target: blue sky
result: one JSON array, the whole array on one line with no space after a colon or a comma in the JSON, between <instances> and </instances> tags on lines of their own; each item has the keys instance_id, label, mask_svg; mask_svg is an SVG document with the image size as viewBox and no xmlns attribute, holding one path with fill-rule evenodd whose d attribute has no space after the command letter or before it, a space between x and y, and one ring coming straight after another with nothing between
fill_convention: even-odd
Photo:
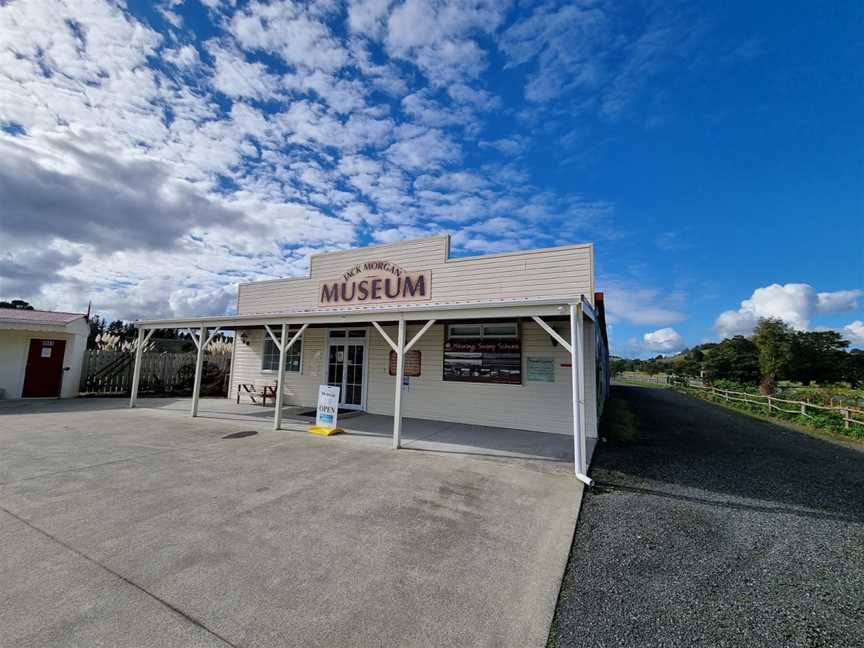
<instances>
[{"instance_id":1,"label":"blue sky","mask_svg":"<svg viewBox=\"0 0 864 648\"><path fill-rule=\"evenodd\" d=\"M607 293L613 352L644 357L750 330L759 316L778 316L800 329L831 327L864 346L864 222L862 204L864 84L861 3L516 2L371 1L338 3L180 1L116 3L13 1L0 5L0 130L0 228L8 244L0 253L0 297L24 297L43 307L79 309L92 300L97 310L116 317L188 315L231 310L236 282L305 273L310 253L450 231L456 255L592 241L596 244L599 288Z\"/></svg>"}]
</instances>

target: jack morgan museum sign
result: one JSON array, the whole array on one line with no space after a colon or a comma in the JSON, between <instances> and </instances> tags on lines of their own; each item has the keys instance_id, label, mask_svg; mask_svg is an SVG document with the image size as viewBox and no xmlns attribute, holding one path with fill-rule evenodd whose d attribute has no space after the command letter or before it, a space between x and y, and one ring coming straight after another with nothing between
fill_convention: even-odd
<instances>
[{"instance_id":1,"label":"jack morgan museum sign","mask_svg":"<svg viewBox=\"0 0 864 648\"><path fill-rule=\"evenodd\" d=\"M324 306L396 303L427 301L431 298L431 272L427 271L409 273L395 264L385 261L367 261L355 265L337 279L319 282L319 305Z\"/></svg>"}]
</instances>

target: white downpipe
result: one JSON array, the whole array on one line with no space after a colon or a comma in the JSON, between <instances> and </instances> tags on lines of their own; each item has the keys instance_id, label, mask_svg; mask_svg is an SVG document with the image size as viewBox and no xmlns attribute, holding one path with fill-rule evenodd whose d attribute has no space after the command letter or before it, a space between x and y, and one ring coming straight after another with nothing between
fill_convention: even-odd
<instances>
[{"instance_id":1,"label":"white downpipe","mask_svg":"<svg viewBox=\"0 0 864 648\"><path fill-rule=\"evenodd\" d=\"M585 380L584 326L583 308L580 304L579 312L579 316L577 320L577 338L576 342L579 361L578 371L579 379L579 388L578 392L580 419L580 430L581 452L580 454L582 461L580 473L585 474L587 470L588 457L587 452L587 428L586 417L585 394L586 387Z\"/></svg>"},{"instance_id":2,"label":"white downpipe","mask_svg":"<svg viewBox=\"0 0 864 648\"><path fill-rule=\"evenodd\" d=\"M584 439L583 415L579 396L581 389L581 373L579 369L581 362L580 324L581 311L576 304L570 304L570 344L571 366L571 387L574 440L574 471L577 478L589 486L593 486L593 480L585 474Z\"/></svg>"},{"instance_id":3,"label":"white downpipe","mask_svg":"<svg viewBox=\"0 0 864 648\"><path fill-rule=\"evenodd\" d=\"M396 353L396 367L395 390L393 430L393 448L398 450L401 446L401 431L402 423L401 406L403 386L402 386L404 371L404 357L406 330L406 323L404 318L400 318L398 326L398 335Z\"/></svg>"},{"instance_id":4,"label":"white downpipe","mask_svg":"<svg viewBox=\"0 0 864 648\"><path fill-rule=\"evenodd\" d=\"M139 387L141 366L143 351L143 347L145 343L145 329L138 329L137 347L135 353L132 384L129 407L132 408L136 407L137 397Z\"/></svg>"},{"instance_id":5,"label":"white downpipe","mask_svg":"<svg viewBox=\"0 0 864 648\"><path fill-rule=\"evenodd\" d=\"M283 398L283 392L284 374L287 349L285 345L287 338L288 325L284 322L281 326L281 333L280 340L277 346L280 353L278 367L277 383L275 399L274 424L274 430L280 430L281 425Z\"/></svg>"},{"instance_id":6,"label":"white downpipe","mask_svg":"<svg viewBox=\"0 0 864 648\"><path fill-rule=\"evenodd\" d=\"M197 346L197 353L195 369L195 374L193 388L193 400L191 413L192 417L197 417L198 413L198 409L200 392L201 377L203 366L205 347L205 343L207 332L207 326L203 324L200 328L198 337L196 342Z\"/></svg>"}]
</instances>

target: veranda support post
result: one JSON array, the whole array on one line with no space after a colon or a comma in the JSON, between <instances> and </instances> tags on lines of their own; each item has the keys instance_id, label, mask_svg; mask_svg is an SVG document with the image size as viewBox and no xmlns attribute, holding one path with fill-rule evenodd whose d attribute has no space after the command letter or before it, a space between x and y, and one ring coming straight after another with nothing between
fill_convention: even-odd
<instances>
[{"instance_id":1,"label":"veranda support post","mask_svg":"<svg viewBox=\"0 0 864 648\"><path fill-rule=\"evenodd\" d=\"M203 324L200 328L197 339L195 339L195 334L190 331L197 347L197 351L193 389L193 393L191 415L193 417L197 417L198 413L201 379L202 375L204 355L206 343L207 327Z\"/></svg>"},{"instance_id":2,"label":"veranda support post","mask_svg":"<svg viewBox=\"0 0 864 648\"><path fill-rule=\"evenodd\" d=\"M145 333L144 329L139 329L137 339L134 362L133 374L130 398L130 408L134 408L137 403L137 396L139 385L144 342L145 338Z\"/></svg>"},{"instance_id":3,"label":"veranda support post","mask_svg":"<svg viewBox=\"0 0 864 648\"><path fill-rule=\"evenodd\" d=\"M406 326L404 318L400 318L398 326L398 331L396 355L396 366L395 389L393 433L393 448L398 450L401 446L401 433L402 423L401 406L403 386L404 366L404 357Z\"/></svg>"},{"instance_id":4,"label":"veranda support post","mask_svg":"<svg viewBox=\"0 0 864 648\"><path fill-rule=\"evenodd\" d=\"M278 367L277 383L275 399L274 426L274 430L279 430L281 426L283 400L284 396L283 391L285 366L287 351L286 345L287 337L288 325L284 322L281 327L281 333L279 343L276 345L280 353Z\"/></svg>"},{"instance_id":5,"label":"veranda support post","mask_svg":"<svg viewBox=\"0 0 864 648\"><path fill-rule=\"evenodd\" d=\"M136 407L137 403L137 397L140 381L141 367L143 356L143 352L144 348L149 341L156 329L150 329L148 332L143 329L139 329L136 345L130 399L130 408Z\"/></svg>"}]
</instances>

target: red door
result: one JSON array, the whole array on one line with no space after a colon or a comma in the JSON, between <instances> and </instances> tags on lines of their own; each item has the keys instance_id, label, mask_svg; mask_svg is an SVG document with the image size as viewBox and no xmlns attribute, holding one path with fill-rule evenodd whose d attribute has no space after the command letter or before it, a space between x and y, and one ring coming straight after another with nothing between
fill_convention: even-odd
<instances>
[{"instance_id":1,"label":"red door","mask_svg":"<svg viewBox=\"0 0 864 648\"><path fill-rule=\"evenodd\" d=\"M59 397L62 382L65 341L49 339L32 339L29 347L22 397Z\"/></svg>"}]
</instances>

